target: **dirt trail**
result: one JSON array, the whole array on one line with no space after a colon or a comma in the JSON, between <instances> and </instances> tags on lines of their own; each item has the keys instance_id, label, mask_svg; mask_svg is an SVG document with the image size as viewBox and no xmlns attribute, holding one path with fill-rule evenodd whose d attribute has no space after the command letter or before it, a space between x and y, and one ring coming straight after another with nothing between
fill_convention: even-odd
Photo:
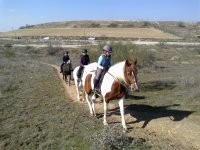
<instances>
[{"instance_id":1,"label":"dirt trail","mask_svg":"<svg viewBox=\"0 0 200 150\"><path fill-rule=\"evenodd\" d=\"M198 149L200 150L200 119L198 116L194 116L190 115L190 116L186 118L186 117L179 120L177 120L174 118L163 116L156 116L159 114L154 114L148 111L149 112L139 112L132 110L131 111L131 112L126 114L125 117L129 130L128 135L130 136L148 139L151 144L156 145L163 145L163 149ZM59 73L59 67L55 65L49 64L54 68L55 68L66 92L66 95L70 97L74 102L78 102L76 98L77 96L76 97L75 85L68 86L63 80L62 78L62 74ZM121 122L121 120L120 116L116 114L112 114L112 115L108 117L108 123ZM103 107L101 104L97 103L96 107L97 113L103 112ZM119 107L113 104L109 104L109 109L113 109ZM141 120L137 120L135 116L135 115L140 116ZM82 103L87 107L87 106L86 102L79 102ZM148 118L150 118L148 122L148 119L143 119L143 117Z\"/></svg>"}]
</instances>

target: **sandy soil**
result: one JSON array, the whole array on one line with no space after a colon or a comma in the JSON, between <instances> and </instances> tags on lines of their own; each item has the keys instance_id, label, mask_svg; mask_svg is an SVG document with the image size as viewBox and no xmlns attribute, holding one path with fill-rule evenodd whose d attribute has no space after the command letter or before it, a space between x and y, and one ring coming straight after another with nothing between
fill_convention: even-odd
<instances>
[{"instance_id":1,"label":"sandy soil","mask_svg":"<svg viewBox=\"0 0 200 150\"><path fill-rule=\"evenodd\" d=\"M177 117L177 118L162 116L158 113L156 114L149 111L143 112L135 110L127 110L125 117L126 121L129 130L127 134L130 136L135 137L146 139L146 142L156 147L155 149L191 149L200 149L200 119L198 116L194 116L190 115L186 117L181 118L181 116ZM59 73L59 67L55 65L50 65L57 70L59 78L60 78L67 95L71 97L74 102L77 102L76 97L75 85L73 84L70 86L65 83L62 79L62 74ZM121 122L121 119L119 113L114 113L108 117L108 123L117 123ZM96 107L97 109L97 113L103 113L103 106L101 103L97 103ZM109 109L112 110L116 109L119 112L118 105L113 104L109 104ZM87 102L79 102L84 104L87 108Z\"/></svg>"}]
</instances>

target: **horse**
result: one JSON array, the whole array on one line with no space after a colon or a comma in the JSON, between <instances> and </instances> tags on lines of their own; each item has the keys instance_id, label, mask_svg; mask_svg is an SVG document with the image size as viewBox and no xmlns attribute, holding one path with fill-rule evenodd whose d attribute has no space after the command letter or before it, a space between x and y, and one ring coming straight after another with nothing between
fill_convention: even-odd
<instances>
[{"instance_id":1,"label":"horse","mask_svg":"<svg viewBox=\"0 0 200 150\"><path fill-rule=\"evenodd\" d=\"M84 68L80 82L77 76L77 73L80 66L78 66L74 69L73 74L74 81L77 94L77 98L79 102L80 100L80 95L81 87L83 87L83 85L85 81L86 80L81 79L86 77L85 76L85 75L90 72L93 71L95 71L97 67L97 63L95 62L89 64L84 66Z\"/></svg>"},{"instance_id":2,"label":"horse","mask_svg":"<svg viewBox=\"0 0 200 150\"><path fill-rule=\"evenodd\" d=\"M138 90L137 79L137 70L136 63L137 65L137 60L133 61L126 60L121 62L120 62L110 67L107 73L106 72L100 88L101 94L102 98L103 96L104 111L103 124L106 125L108 124L106 119L107 113L107 107L108 103L112 100L117 99L119 100L119 104L121 116L122 125L125 132L127 128L125 121L124 114L124 100L126 92L132 90L130 91ZM90 113L92 116L96 116L95 108L95 104L94 101L99 96L92 92L93 88L94 88L93 83L94 78L96 74L91 72L86 75L85 80L84 86L85 88L86 99L89 107Z\"/></svg>"},{"instance_id":3,"label":"horse","mask_svg":"<svg viewBox=\"0 0 200 150\"><path fill-rule=\"evenodd\" d=\"M63 68L63 73L62 71L63 76L63 80L67 83L67 81L70 87L71 83L71 81L70 83L71 79L71 73L73 70L72 65L70 60L67 61L69 62L64 63Z\"/></svg>"}]
</instances>

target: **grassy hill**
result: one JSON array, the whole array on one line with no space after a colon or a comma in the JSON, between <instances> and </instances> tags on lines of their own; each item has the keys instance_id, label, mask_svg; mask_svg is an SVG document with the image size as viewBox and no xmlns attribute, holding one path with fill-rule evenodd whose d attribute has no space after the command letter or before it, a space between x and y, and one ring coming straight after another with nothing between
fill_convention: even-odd
<instances>
[{"instance_id":1,"label":"grassy hill","mask_svg":"<svg viewBox=\"0 0 200 150\"><path fill-rule=\"evenodd\" d=\"M133 38L156 39L167 39L172 40L180 39L195 40L199 40L200 30L200 23L196 23L174 22L158 22L136 21L66 21L62 22L53 22L34 25L28 25L20 27L18 30L8 32L0 33L0 37L24 36L53 36L76 37L95 36L101 38L106 38L104 37L113 38Z\"/></svg>"},{"instance_id":2,"label":"grassy hill","mask_svg":"<svg viewBox=\"0 0 200 150\"><path fill-rule=\"evenodd\" d=\"M83 37L94 36L98 38L109 38L113 37L118 38L135 38L140 39L138 38L159 39L179 39L179 37L173 35L168 33L165 33L157 29L153 28L84 28L86 29L80 28L39 28L35 29L23 29L17 30L13 32L9 32L2 34L5 36L15 36L13 35L22 36L62 36L79 37Z\"/></svg>"}]
</instances>

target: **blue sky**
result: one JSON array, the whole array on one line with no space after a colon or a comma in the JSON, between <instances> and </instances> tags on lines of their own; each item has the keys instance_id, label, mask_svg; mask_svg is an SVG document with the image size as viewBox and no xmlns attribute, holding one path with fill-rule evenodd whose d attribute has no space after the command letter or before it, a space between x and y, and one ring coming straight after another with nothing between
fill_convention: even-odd
<instances>
[{"instance_id":1,"label":"blue sky","mask_svg":"<svg viewBox=\"0 0 200 150\"><path fill-rule=\"evenodd\" d=\"M48 22L64 21L77 20L135 20L158 21L182 21L193 22L200 21L200 0L78 0L16 0L0 0L0 31L7 31L18 28L27 24L36 24Z\"/></svg>"}]
</instances>

